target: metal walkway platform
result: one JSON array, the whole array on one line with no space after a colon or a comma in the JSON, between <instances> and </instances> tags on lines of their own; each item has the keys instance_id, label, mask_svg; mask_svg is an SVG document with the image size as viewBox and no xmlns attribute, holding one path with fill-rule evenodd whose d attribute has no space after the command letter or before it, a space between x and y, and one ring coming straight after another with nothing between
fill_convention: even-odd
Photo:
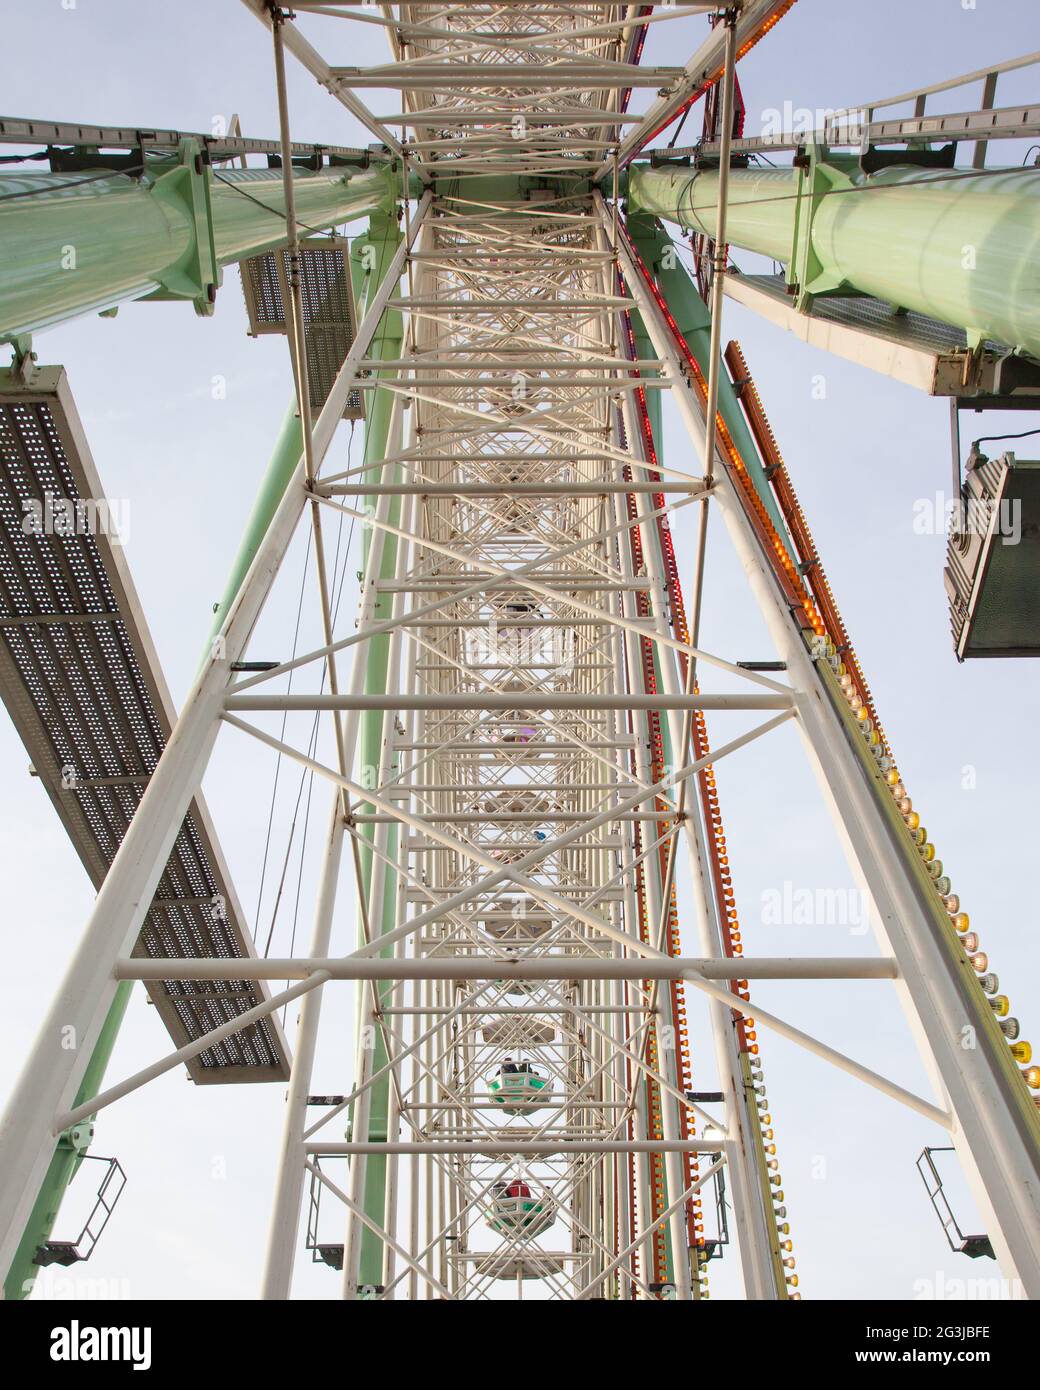
<instances>
[{"instance_id":1,"label":"metal walkway platform","mask_svg":"<svg viewBox=\"0 0 1040 1390\"><path fill-rule=\"evenodd\" d=\"M936 396L966 396L990 392L993 388L994 352L985 353L980 372L970 388L964 385L966 334L960 330L915 312L900 313L887 303L865 296L816 298L808 312L798 311L788 292L784 276L729 274L725 283L725 294L808 343Z\"/></svg>"},{"instance_id":2,"label":"metal walkway platform","mask_svg":"<svg viewBox=\"0 0 1040 1390\"><path fill-rule=\"evenodd\" d=\"M335 378L354 341L357 326L350 277L349 240L338 237L312 237L300 242L300 273L311 406L316 413L323 407ZM290 301L288 251L284 248L241 261L240 270L251 335L287 333L286 306ZM364 419L363 392L355 390L348 396L343 419Z\"/></svg>"},{"instance_id":3,"label":"metal walkway platform","mask_svg":"<svg viewBox=\"0 0 1040 1390\"><path fill-rule=\"evenodd\" d=\"M0 371L0 693L31 760L95 887L103 881L171 731L175 715L62 367L39 368L28 386L10 370ZM199 796L186 817L135 950L137 956L232 958L256 955L204 802ZM149 984L150 996L178 1048L255 1006L268 994L262 983L247 981ZM199 1083L286 1080L288 1072L287 1048L277 1020L268 1017L188 1062L188 1073Z\"/></svg>"}]
</instances>

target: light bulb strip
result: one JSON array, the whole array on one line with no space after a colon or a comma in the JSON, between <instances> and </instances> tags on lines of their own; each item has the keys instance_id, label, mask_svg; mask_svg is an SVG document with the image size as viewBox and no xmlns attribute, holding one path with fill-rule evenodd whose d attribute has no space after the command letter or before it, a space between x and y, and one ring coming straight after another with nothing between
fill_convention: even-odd
<instances>
[{"instance_id":1,"label":"light bulb strip","mask_svg":"<svg viewBox=\"0 0 1040 1390\"><path fill-rule=\"evenodd\" d=\"M826 637L817 638L815 654L828 662L867 742L876 757L914 845L925 864L956 932L963 937L969 934L970 918L961 910L958 896L953 893L934 844L930 842L898 771L890 744L880 725L872 697L821 564L819 554L739 344L730 343L725 357L750 427L766 463L770 483L795 544L801 564L808 577L827 628ZM1010 1013L1010 1000L984 987L987 968L975 976L980 991L994 1004L993 994L999 1003L998 1013L1001 1018ZM1031 1077L1028 1066L1021 1074L1029 1089L1040 1090L1040 1072ZM1014 1052L1018 1037L1006 1037L1007 1042ZM970 933L976 943L972 956L979 948L977 933ZM1031 1048L1027 1043L1024 1049L1031 1058Z\"/></svg>"},{"instance_id":2,"label":"light bulb strip","mask_svg":"<svg viewBox=\"0 0 1040 1390\"><path fill-rule=\"evenodd\" d=\"M685 1092L692 1088L692 1061L690 1053L684 983L675 979L664 984L676 1048L678 1086ZM693 1253L691 1273L700 1297L706 1292L706 1277L703 1265L697 1254L705 1245L702 1202L695 1196L684 1205L688 1247ZM662 781L665 774L665 749L660 713L650 710L647 719L650 747L650 776L653 781ZM660 474L644 392L641 388L635 393L650 475ZM662 944L670 956L681 955L677 894L673 883L667 906L666 940ZM656 695L658 686L652 639L643 637L638 640L644 692ZM627 529L634 573L645 572L645 555L638 525ZM659 823L658 860L662 882L667 879L669 849L668 822ZM693 1152L683 1154L685 1186L692 1186L699 1176L699 1159ZM690 1113L684 1106L679 1113L680 1138L694 1138L695 1127ZM642 618L652 618L650 595L642 590L636 594L637 611ZM644 895L640 911L640 930L643 942L650 942ZM625 504L629 521L638 519L636 494L626 494ZM629 316L624 319L630 355L635 355L634 334ZM618 410L619 439L623 448L628 444L623 418ZM657 798L655 810L666 813L670 808L665 798ZM660 1087L652 1085L658 1118L660 1114ZM632 480L632 469L626 464L622 475L627 482ZM637 826L637 854L642 836ZM655 1050L657 1040L655 1023L653 1031ZM664 1242L663 1226L657 1232ZM661 505L654 496L653 507Z\"/></svg>"},{"instance_id":3,"label":"light bulb strip","mask_svg":"<svg viewBox=\"0 0 1040 1390\"><path fill-rule=\"evenodd\" d=\"M737 369L746 416L766 460L773 465L768 472L770 487L786 512L796 549L794 557L775 527L720 413L717 419L717 437L744 502L749 521L758 532L782 589L797 599L795 605L804 615L803 632L814 655L826 660L838 677L852 676L852 687L845 691L849 703L858 694L863 708L857 712L860 728L882 772L899 780L891 750L878 722L868 686L861 676L859 684L843 657L850 654L856 670L860 669L818 557L811 534L762 408L742 354L738 346L730 361ZM707 382L653 278L628 236L627 228L623 230L629 250L659 308L705 402L707 398ZM917 847L944 902L951 890L933 845L927 842ZM1029 1068L1019 1073L1030 1090L1040 1090L1040 1068ZM1004 1015L1010 1011L1010 1002L1002 996ZM834 626L828 631L824 608ZM802 575L810 577L811 594ZM758 409L747 408L752 401Z\"/></svg>"}]
</instances>

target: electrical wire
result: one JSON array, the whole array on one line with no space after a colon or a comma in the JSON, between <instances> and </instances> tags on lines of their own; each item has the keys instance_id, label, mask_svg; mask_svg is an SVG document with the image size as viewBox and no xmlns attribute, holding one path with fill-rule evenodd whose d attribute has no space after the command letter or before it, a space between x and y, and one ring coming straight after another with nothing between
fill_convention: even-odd
<instances>
[{"instance_id":1,"label":"electrical wire","mask_svg":"<svg viewBox=\"0 0 1040 1390\"><path fill-rule=\"evenodd\" d=\"M264 891L282 758L279 752L276 762L265 843L261 866L260 882L254 923L253 938L255 944L258 935L260 914ZM301 577L291 654L291 661L297 653L304 596L309 565L312 532L308 531L306 547ZM279 741L284 742L288 711L283 711ZM289 673L287 693L291 693L292 683L295 672L294 667Z\"/></svg>"},{"instance_id":2,"label":"electrical wire","mask_svg":"<svg viewBox=\"0 0 1040 1390\"><path fill-rule=\"evenodd\" d=\"M238 184L222 176L217 170L213 169L213 176L215 180L230 188L282 222L286 220L284 211L270 206L248 192ZM296 224L299 229L318 235L322 229L313 227L298 220Z\"/></svg>"},{"instance_id":3,"label":"electrical wire","mask_svg":"<svg viewBox=\"0 0 1040 1390\"><path fill-rule=\"evenodd\" d=\"M314 774L304 768L297 790L283 861L263 952L264 957L269 955L289 866L304 789ZM333 624L337 619L343 596L356 519L352 517L345 547L342 542L344 516L341 512L332 566L334 599L332 613ZM258 935L261 903L264 891L282 759L280 751L277 756L270 803L268 825L254 928L254 942ZM293 659L297 651L313 532L309 532L302 573L292 648ZM319 714L315 713L308 741L308 755L313 756L316 751ZM308 789L301 849L301 872L309 819L310 793ZM298 886L292 930L292 940L295 945L299 903L299 890ZM348 470L351 464L354 439L353 422L347 454ZM280 739L284 740L288 712L283 712ZM328 666L322 672L320 689L324 690ZM290 671L287 693L291 688L294 671Z\"/></svg>"},{"instance_id":4,"label":"electrical wire","mask_svg":"<svg viewBox=\"0 0 1040 1390\"><path fill-rule=\"evenodd\" d=\"M983 443L990 442L998 442L1015 439L1019 439L1040 434L1040 429L1033 429L1024 432L983 437L973 441L973 448Z\"/></svg>"}]
</instances>

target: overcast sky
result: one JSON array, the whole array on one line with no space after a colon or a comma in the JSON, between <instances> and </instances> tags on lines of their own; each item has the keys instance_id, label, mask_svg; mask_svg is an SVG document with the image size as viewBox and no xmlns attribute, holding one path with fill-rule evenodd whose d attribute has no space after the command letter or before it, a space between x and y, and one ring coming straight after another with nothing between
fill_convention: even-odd
<instances>
[{"instance_id":1,"label":"overcast sky","mask_svg":"<svg viewBox=\"0 0 1040 1390\"><path fill-rule=\"evenodd\" d=\"M950 490L948 405L811 349L727 302L725 333L741 340L909 789L1025 1031L1039 1018L1035 848L1037 669L1027 661L956 664L942 579L945 538L914 531L915 504ZM106 492L132 504L128 559L174 699L183 699L292 387L284 338L249 339L237 271L230 269L209 321L182 304L125 305L115 319L86 318L38 335L40 363L64 363ZM107 1111L98 1123L96 1152L117 1154L130 1179L122 1204L89 1266L44 1278L41 1294L87 1293L86 1275L108 1296L238 1298L257 1294L283 1106L282 1087L195 1088L175 1071ZM763 1058L803 1290L807 1297L903 1298L956 1287L950 1280L995 1276L994 1264L952 1256L913 1167L921 1148L943 1140L924 1120L766 1033ZM237 112L247 134L274 136L277 130L269 41L262 27L234 1L0 0L5 115L204 130ZM1034 0L803 0L740 67L750 134L786 103L814 110L864 103L1025 53L1037 44ZM748 953L863 954L871 939L840 925L772 925L769 894L850 887L852 881L797 739L789 730L720 767L719 786ZM89 912L93 892L7 719L0 716L0 865L6 886L8 957L1 990L0 1090L13 1080ZM280 871L300 779L283 768L263 896L260 867L275 764L231 730L221 738L204 786L246 913L264 941L271 927L272 872ZM927 1084L891 988L865 983L761 986L754 997L858 1059L921 1092ZM714 528L702 644L731 660L773 655L720 526ZM290 954L298 887L300 940L309 930L314 848L327 820L327 789L306 786L271 953ZM367 144L370 136L294 65L289 91L295 138ZM348 1090L353 1042L350 986L330 992L313 1091ZM291 644L305 555L296 544L256 633L250 655L283 657ZM109 1073L114 1080L168 1050L167 1035L137 990ZM333 64L384 61L384 42L376 27L310 19L303 26ZM663 25L646 47L645 63L683 62L702 36L704 20ZM311 1298L336 1298L339 1276L300 1257L297 1291ZM691 1001L697 1085L712 1089L713 1057L699 1007ZM690 469L696 458L671 406L666 408L666 461ZM965 437L1027 428L1022 416L965 417ZM334 948L349 949L354 930L352 894L344 883ZM740 1290L733 1254L711 1267L716 1298ZM1037 91L1029 72L1001 78L1000 103ZM300 643L318 645L315 603L305 603ZM991 147L990 162L1022 163L1024 147ZM78 1230L75 1190L55 1236ZM343 613L352 623L355 579L351 552ZM945 110L966 109L979 87L945 100ZM338 468L347 466L349 425L333 449ZM311 808L305 862L299 863L299 827ZM686 521L677 522L680 557L692 554ZM393 110L395 96L370 92L372 109ZM1039 457L1036 441L1021 441L1020 457ZM213 399L213 378L227 381L226 398ZM341 1239L333 1213L325 1238ZM695 111L683 137L700 131Z\"/></svg>"}]
</instances>

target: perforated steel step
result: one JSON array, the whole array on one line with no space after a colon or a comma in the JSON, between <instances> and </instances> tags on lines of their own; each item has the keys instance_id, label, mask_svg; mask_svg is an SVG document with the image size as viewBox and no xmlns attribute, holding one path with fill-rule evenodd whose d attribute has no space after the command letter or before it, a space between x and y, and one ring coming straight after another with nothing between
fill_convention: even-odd
<instances>
[{"instance_id":1,"label":"perforated steel step","mask_svg":"<svg viewBox=\"0 0 1040 1390\"><path fill-rule=\"evenodd\" d=\"M317 237L301 241L300 269L311 405L316 412L324 404L335 378L355 339L356 321L350 276L349 243L345 238ZM287 250L283 249L240 262L243 289L252 335L287 332L287 305L289 301ZM354 391L348 397L343 419L363 419L362 392Z\"/></svg>"},{"instance_id":2,"label":"perforated steel step","mask_svg":"<svg viewBox=\"0 0 1040 1390\"><path fill-rule=\"evenodd\" d=\"M101 885L170 734L175 715L115 531L119 514L106 503L62 367L46 367L26 386L9 370L0 371L0 693L30 757L94 885ZM142 956L235 958L255 955L205 804L197 797L184 821L134 953ZM263 984L246 981L168 982L148 986L151 997L178 1048L246 1011L268 996ZM266 1018L187 1063L196 1082L276 1081L288 1076L287 1048L276 1019Z\"/></svg>"}]
</instances>

